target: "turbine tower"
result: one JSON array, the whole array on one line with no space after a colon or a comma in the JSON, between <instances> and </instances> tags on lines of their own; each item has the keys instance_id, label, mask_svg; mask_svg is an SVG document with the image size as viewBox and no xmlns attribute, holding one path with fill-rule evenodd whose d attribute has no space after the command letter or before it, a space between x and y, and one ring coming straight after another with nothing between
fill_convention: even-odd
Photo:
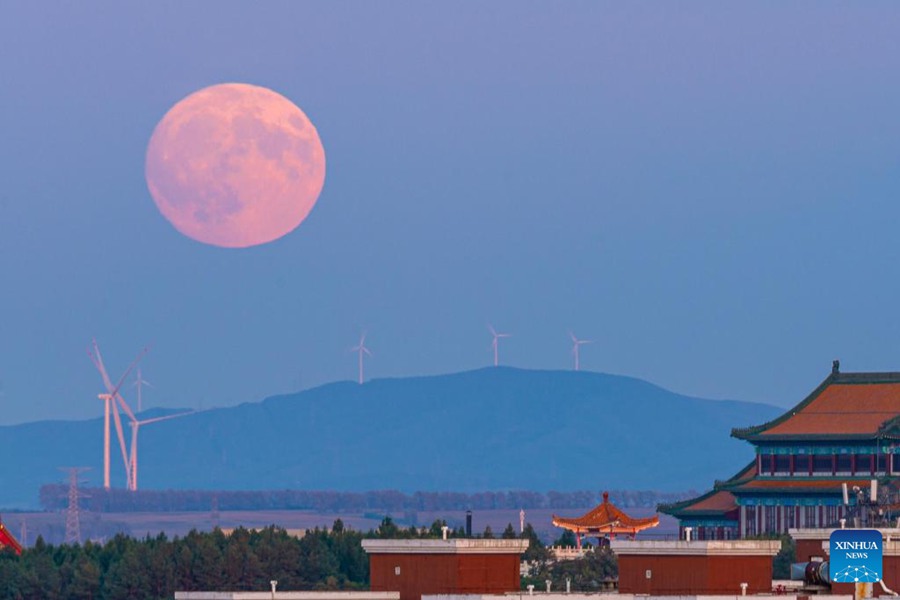
<instances>
[{"instance_id":1,"label":"turbine tower","mask_svg":"<svg viewBox=\"0 0 900 600\"><path fill-rule=\"evenodd\" d=\"M488 324L488 328L493 337L492 344L491 346L493 351L494 363L495 367L499 366L499 338L511 337L511 334L507 333L498 333L491 324Z\"/></svg>"},{"instance_id":2,"label":"turbine tower","mask_svg":"<svg viewBox=\"0 0 900 600\"><path fill-rule=\"evenodd\" d=\"M573 332L569 331L569 334L573 344L572 352L574 356L574 370L579 372L580 368L580 357L579 350L580 346L584 344L588 344L594 342L591 340L583 340L579 339L575 336Z\"/></svg>"},{"instance_id":3,"label":"turbine tower","mask_svg":"<svg viewBox=\"0 0 900 600\"><path fill-rule=\"evenodd\" d=\"M141 369L140 367L137 367L135 381L132 386L137 388L137 412L140 413L142 412L142 390L144 386L150 387L154 387L148 380L143 379Z\"/></svg>"},{"instance_id":4,"label":"turbine tower","mask_svg":"<svg viewBox=\"0 0 900 600\"><path fill-rule=\"evenodd\" d=\"M126 472L126 482L130 480L130 465L119 410L120 406L131 419L135 420L134 415L122 397L119 391L125 380L138 362L149 349L144 347L114 387L108 375L96 340L92 340L92 345L88 350L89 356L102 377L107 393L97 395L105 403L104 412L104 489L110 489L110 418L111 412L114 419L118 439Z\"/></svg>"},{"instance_id":5,"label":"turbine tower","mask_svg":"<svg viewBox=\"0 0 900 600\"><path fill-rule=\"evenodd\" d=\"M364 354L372 356L371 352L365 345L366 332L364 331L361 335L360 340L358 345L351 348L351 351L358 353L358 383L363 385L364 379Z\"/></svg>"},{"instance_id":6,"label":"turbine tower","mask_svg":"<svg viewBox=\"0 0 900 600\"><path fill-rule=\"evenodd\" d=\"M130 467L127 473L129 477L127 487L131 491L137 491L138 487L138 434L140 426L172 419L185 416L194 413L194 411L189 411L155 418L142 420L132 419L131 424L132 432L130 452Z\"/></svg>"}]
</instances>

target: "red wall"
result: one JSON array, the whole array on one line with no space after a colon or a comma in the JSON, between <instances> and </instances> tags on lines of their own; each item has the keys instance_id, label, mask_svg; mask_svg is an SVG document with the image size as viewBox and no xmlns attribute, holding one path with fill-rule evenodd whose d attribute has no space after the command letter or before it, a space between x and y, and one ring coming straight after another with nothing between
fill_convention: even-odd
<instances>
[{"instance_id":1,"label":"red wall","mask_svg":"<svg viewBox=\"0 0 900 600\"><path fill-rule=\"evenodd\" d=\"M667 556L645 555L619 555L619 592L625 594L675 595L717 594L740 595L740 583L748 583L747 594L770 593L772 578L772 556ZM646 577L646 570L651 570L651 579Z\"/></svg>"},{"instance_id":2,"label":"red wall","mask_svg":"<svg viewBox=\"0 0 900 600\"><path fill-rule=\"evenodd\" d=\"M420 600L423 594L468 593L500 594L520 590L519 566L520 558L518 554L382 554L370 554L370 587L372 591L400 591L400 600ZM395 574L395 567L400 567L400 575Z\"/></svg>"},{"instance_id":3,"label":"red wall","mask_svg":"<svg viewBox=\"0 0 900 600\"><path fill-rule=\"evenodd\" d=\"M796 540L796 556L797 562L806 562L810 561L811 557L815 556L823 558L827 560L827 552L822 548L823 540L804 540Z\"/></svg>"}]
</instances>

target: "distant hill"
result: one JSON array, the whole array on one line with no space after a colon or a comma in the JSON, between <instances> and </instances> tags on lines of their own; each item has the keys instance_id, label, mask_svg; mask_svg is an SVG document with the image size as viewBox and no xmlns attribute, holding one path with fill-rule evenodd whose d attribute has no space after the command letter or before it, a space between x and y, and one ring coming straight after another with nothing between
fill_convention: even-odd
<instances>
[{"instance_id":1,"label":"distant hill","mask_svg":"<svg viewBox=\"0 0 900 600\"><path fill-rule=\"evenodd\" d=\"M383 489L475 491L513 489L549 490L618 489L648 489L666 491L709 488L714 479L730 476L752 458L751 446L729 437L731 428L763 423L783 412L777 407L755 403L701 399L676 394L639 379L591 372L525 370L502 367L439 376L373 380L362 385L344 381L289 395L271 397L263 401L207 411L142 427L140 435L139 486L144 489L328 489L357 491ZM91 486L102 485L102 418L85 421L44 421L0 428L0 507L37 507L39 486L63 479L59 466L91 466L86 476ZM122 459L113 433L113 486L125 487Z\"/></svg>"}]
</instances>

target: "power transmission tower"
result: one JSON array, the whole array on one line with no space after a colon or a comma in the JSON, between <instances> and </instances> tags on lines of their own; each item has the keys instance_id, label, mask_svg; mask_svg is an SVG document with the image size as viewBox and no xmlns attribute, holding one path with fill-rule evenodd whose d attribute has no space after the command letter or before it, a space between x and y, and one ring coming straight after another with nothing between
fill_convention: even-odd
<instances>
[{"instance_id":1,"label":"power transmission tower","mask_svg":"<svg viewBox=\"0 0 900 600\"><path fill-rule=\"evenodd\" d=\"M217 495L213 495L211 501L211 519L212 525L215 529L220 526L220 520L219 501Z\"/></svg>"},{"instance_id":2,"label":"power transmission tower","mask_svg":"<svg viewBox=\"0 0 900 600\"><path fill-rule=\"evenodd\" d=\"M70 544L81 544L79 498L89 497L78 491L78 474L90 469L87 467L60 467L60 470L69 473L68 505L66 516L66 526L65 543Z\"/></svg>"}]
</instances>

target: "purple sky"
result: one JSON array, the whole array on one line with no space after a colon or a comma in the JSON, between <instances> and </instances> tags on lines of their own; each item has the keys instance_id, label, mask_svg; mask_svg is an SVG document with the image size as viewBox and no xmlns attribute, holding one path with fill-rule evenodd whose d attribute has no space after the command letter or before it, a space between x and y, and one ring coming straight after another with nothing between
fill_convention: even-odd
<instances>
[{"instance_id":1,"label":"purple sky","mask_svg":"<svg viewBox=\"0 0 900 600\"><path fill-rule=\"evenodd\" d=\"M492 361L487 322L514 335L501 345L501 363L530 368L571 368L569 330L597 342L581 349L585 369L638 376L682 393L789 405L798 401L827 374L834 357L849 371L900 369L896 224L900 216L900 6L893 2L671 3L517 2L248 3L180 2L133 4L2 2L0 10L0 423L100 416L100 381L84 350L95 335L115 377L145 343L154 344L143 364L145 377L158 387L146 393L147 406L224 406L356 375L350 347L367 327L371 377L440 373L486 366ZM291 99L311 117L325 146L329 168L320 200L302 227L277 242L244 251L205 246L182 236L157 212L144 183L144 153L155 124L176 101L205 86L230 80L266 86Z\"/></svg>"}]
</instances>

